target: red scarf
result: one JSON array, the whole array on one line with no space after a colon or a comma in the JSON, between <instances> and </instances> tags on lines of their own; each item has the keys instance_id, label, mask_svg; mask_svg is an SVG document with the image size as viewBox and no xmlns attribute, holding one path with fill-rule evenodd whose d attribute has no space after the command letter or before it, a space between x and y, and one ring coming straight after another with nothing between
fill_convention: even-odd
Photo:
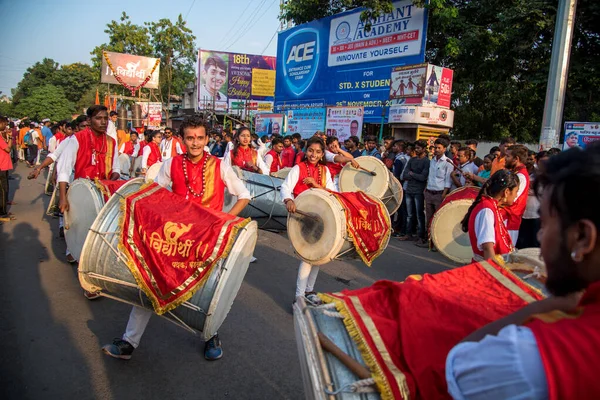
<instances>
[{"instance_id":1,"label":"red scarf","mask_svg":"<svg viewBox=\"0 0 600 400\"><path fill-rule=\"evenodd\" d=\"M546 314L535 315L526 325L531 329L535 337L545 370L550 400L569 399L597 399L600 392L600 381L597 376L597 372L600 367L600 282L596 282L589 286L576 309L570 314L556 311Z\"/></svg>"},{"instance_id":2,"label":"red scarf","mask_svg":"<svg viewBox=\"0 0 600 400\"><path fill-rule=\"evenodd\" d=\"M271 164L270 171L268 172L273 173L279 171L282 167L282 161L280 155L274 150L270 150L267 154L267 155L271 155L273 159L273 161Z\"/></svg>"},{"instance_id":3,"label":"red scarf","mask_svg":"<svg viewBox=\"0 0 600 400\"><path fill-rule=\"evenodd\" d=\"M495 238L494 251L496 255L507 254L513 250L512 240L504 224L500 213L498 209L498 202L494 199L488 196L482 196L480 203L477 204L470 215L468 226L468 232L472 249L474 254L484 257L483 251L478 249L477 243L477 239L475 231L475 220L478 213L485 209L491 209L494 215L494 224Z\"/></svg>"},{"instance_id":4,"label":"red scarf","mask_svg":"<svg viewBox=\"0 0 600 400\"><path fill-rule=\"evenodd\" d=\"M530 181L529 175L525 166L523 164L514 171L515 174L520 174L525 177L526 181L525 189L521 194L514 202L510 207L503 208L501 212L503 216L507 221L507 230L519 230L522 218L525 211L529 191Z\"/></svg>"},{"instance_id":5,"label":"red scarf","mask_svg":"<svg viewBox=\"0 0 600 400\"><path fill-rule=\"evenodd\" d=\"M105 134L96 136L89 127L76 133L75 137L79 144L79 148L76 157L74 178L103 179L110 179L114 158L118 155L114 154L115 144L114 139Z\"/></svg>"},{"instance_id":6,"label":"red scarf","mask_svg":"<svg viewBox=\"0 0 600 400\"><path fill-rule=\"evenodd\" d=\"M189 200L216 211L221 211L223 207L225 184L221 178L220 167L220 160L216 157L212 156L205 152L199 162L195 164L190 161L183 155L178 155L172 159L171 168L172 189L174 193L184 197ZM185 161L188 180L187 184L183 167ZM203 194L199 197L194 196L193 192L197 194ZM203 192L203 182L207 184Z\"/></svg>"},{"instance_id":7,"label":"red scarf","mask_svg":"<svg viewBox=\"0 0 600 400\"><path fill-rule=\"evenodd\" d=\"M158 162L162 162L162 158L159 146L155 143L152 141L147 144L148 145L150 149L150 154L148 157L147 164L147 168Z\"/></svg>"},{"instance_id":8,"label":"red scarf","mask_svg":"<svg viewBox=\"0 0 600 400\"><path fill-rule=\"evenodd\" d=\"M234 156L234 149L230 153L231 161L232 165L233 165L248 171L255 172L252 168L247 167L246 163L250 163L253 165L257 165L258 154L256 150L250 147L246 148L238 147L237 152L237 156Z\"/></svg>"},{"instance_id":9,"label":"red scarf","mask_svg":"<svg viewBox=\"0 0 600 400\"><path fill-rule=\"evenodd\" d=\"M326 186L326 167L320 164L312 165L307 162L303 162L298 164L299 170L299 178L293 190L294 197L296 197L300 194L306 190L310 189L310 186L303 183L304 178L313 177L324 189Z\"/></svg>"}]
</instances>

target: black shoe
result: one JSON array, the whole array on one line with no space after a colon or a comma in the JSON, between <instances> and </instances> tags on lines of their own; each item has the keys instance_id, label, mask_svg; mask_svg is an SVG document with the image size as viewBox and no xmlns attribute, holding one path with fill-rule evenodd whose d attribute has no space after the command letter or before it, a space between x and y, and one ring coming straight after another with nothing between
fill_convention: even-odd
<instances>
[{"instance_id":1,"label":"black shoe","mask_svg":"<svg viewBox=\"0 0 600 400\"><path fill-rule=\"evenodd\" d=\"M59 236L60 238L64 238L65 236L64 232L64 228L62 227L60 227L59 230Z\"/></svg>"},{"instance_id":2,"label":"black shoe","mask_svg":"<svg viewBox=\"0 0 600 400\"><path fill-rule=\"evenodd\" d=\"M124 340L116 338L118 339L114 339L113 343L106 345L102 347L102 351L106 354L110 356L115 358L127 360L131 359L132 354L135 349L130 343Z\"/></svg>"}]
</instances>

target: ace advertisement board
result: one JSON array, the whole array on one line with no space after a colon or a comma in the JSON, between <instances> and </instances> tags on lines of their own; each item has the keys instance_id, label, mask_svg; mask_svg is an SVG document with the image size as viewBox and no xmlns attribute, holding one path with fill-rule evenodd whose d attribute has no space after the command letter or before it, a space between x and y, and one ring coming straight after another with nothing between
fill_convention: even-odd
<instances>
[{"instance_id":1,"label":"ace advertisement board","mask_svg":"<svg viewBox=\"0 0 600 400\"><path fill-rule=\"evenodd\" d=\"M279 33L278 40L275 105L277 110L305 107L309 104L320 104L327 106L364 107L364 122L380 122L383 106L389 105L390 71L393 66L423 63L426 39L427 15L425 9L414 6L411 0L392 2L392 11L372 20L371 30L367 31L364 23L360 21L361 8L300 25Z\"/></svg>"}]
</instances>

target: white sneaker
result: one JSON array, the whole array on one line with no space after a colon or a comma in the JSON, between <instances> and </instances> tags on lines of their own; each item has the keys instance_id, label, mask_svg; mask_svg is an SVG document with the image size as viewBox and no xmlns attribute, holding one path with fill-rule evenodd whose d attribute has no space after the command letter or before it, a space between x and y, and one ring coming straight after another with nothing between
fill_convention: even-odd
<instances>
[{"instance_id":1,"label":"white sneaker","mask_svg":"<svg viewBox=\"0 0 600 400\"><path fill-rule=\"evenodd\" d=\"M255 263L257 260L257 258L253 256L252 255L250 262L251 263Z\"/></svg>"}]
</instances>

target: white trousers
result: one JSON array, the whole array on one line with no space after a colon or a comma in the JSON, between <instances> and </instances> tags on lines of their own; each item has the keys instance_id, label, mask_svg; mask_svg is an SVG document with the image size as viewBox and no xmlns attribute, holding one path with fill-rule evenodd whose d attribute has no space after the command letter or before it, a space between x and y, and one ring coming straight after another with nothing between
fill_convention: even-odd
<instances>
[{"instance_id":1,"label":"white trousers","mask_svg":"<svg viewBox=\"0 0 600 400\"><path fill-rule=\"evenodd\" d=\"M509 230L508 232L512 240L512 245L516 247L517 242L519 234L519 230Z\"/></svg>"},{"instance_id":2,"label":"white trousers","mask_svg":"<svg viewBox=\"0 0 600 400\"><path fill-rule=\"evenodd\" d=\"M314 286L319 270L319 266L313 266L303 260L300 264L298 272L296 292L294 297L304 296L305 292L309 292L313 291Z\"/></svg>"},{"instance_id":3,"label":"white trousers","mask_svg":"<svg viewBox=\"0 0 600 400\"><path fill-rule=\"evenodd\" d=\"M142 336L147 326L151 316L153 315L153 312L144 308L134 306L131 311L125 332L122 339L128 342L135 348L137 348L140 342Z\"/></svg>"}]
</instances>

